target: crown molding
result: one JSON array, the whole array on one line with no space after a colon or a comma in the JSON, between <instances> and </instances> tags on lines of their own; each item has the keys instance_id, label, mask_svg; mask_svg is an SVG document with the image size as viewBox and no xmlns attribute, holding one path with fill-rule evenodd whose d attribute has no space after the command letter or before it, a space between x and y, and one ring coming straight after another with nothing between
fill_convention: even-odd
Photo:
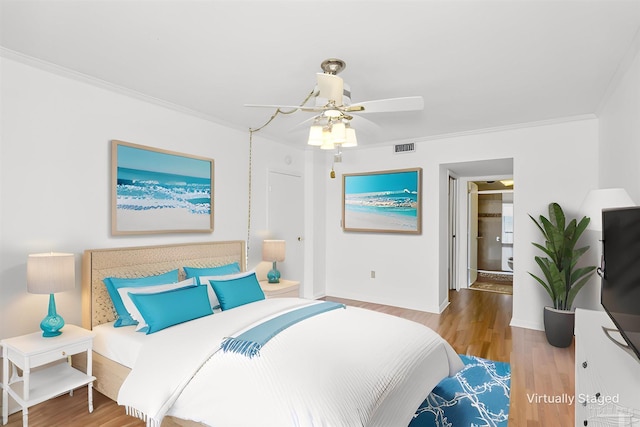
<instances>
[{"instance_id":1,"label":"crown molding","mask_svg":"<svg viewBox=\"0 0 640 427\"><path fill-rule=\"evenodd\" d=\"M139 92L68 68L3 47L0 47L0 57L6 58L59 76L87 84L122 95L188 115L224 126L229 128L246 131L246 129L241 129L237 126L225 122L213 116L170 102L154 97Z\"/></svg>"}]
</instances>

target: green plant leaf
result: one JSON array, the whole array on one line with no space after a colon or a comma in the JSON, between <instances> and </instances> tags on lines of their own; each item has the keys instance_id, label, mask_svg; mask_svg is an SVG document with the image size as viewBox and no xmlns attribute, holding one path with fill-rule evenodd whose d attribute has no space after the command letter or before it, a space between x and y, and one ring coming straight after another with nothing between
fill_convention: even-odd
<instances>
[{"instance_id":1,"label":"green plant leaf","mask_svg":"<svg viewBox=\"0 0 640 427\"><path fill-rule=\"evenodd\" d=\"M541 284L550 296L554 294L553 293L546 283L541 279L535 275L529 272L529 274ZM552 299L553 301L553 296Z\"/></svg>"},{"instance_id":2,"label":"green plant leaf","mask_svg":"<svg viewBox=\"0 0 640 427\"><path fill-rule=\"evenodd\" d=\"M542 277L529 272L543 287L552 299L555 308L567 310L571 309L575 297L592 276L595 266L576 268L579 259L589 250L589 245L575 249L578 241L591 220L587 217L583 217L579 222L575 218L568 221L560 205L555 202L548 204L549 218L539 215L539 221L529 215L540 231L545 240L543 244L532 242L535 247L544 253L546 257L535 256L535 260L543 274Z\"/></svg>"},{"instance_id":3,"label":"green plant leaf","mask_svg":"<svg viewBox=\"0 0 640 427\"><path fill-rule=\"evenodd\" d=\"M532 244L543 252L549 257L552 258L553 256L553 252L551 252L548 248L544 247L543 246L536 243L532 243Z\"/></svg>"},{"instance_id":4,"label":"green plant leaf","mask_svg":"<svg viewBox=\"0 0 640 427\"><path fill-rule=\"evenodd\" d=\"M567 301L567 307L570 308L572 307L573 301L578 293L584 286L589 280L591 277L591 275L585 277L574 285L571 289L568 296Z\"/></svg>"},{"instance_id":5,"label":"green plant leaf","mask_svg":"<svg viewBox=\"0 0 640 427\"><path fill-rule=\"evenodd\" d=\"M537 226L540 230L543 235L545 235L545 239L546 237L545 232L541 225L540 224L534 217L529 214L529 216L531 219Z\"/></svg>"},{"instance_id":6,"label":"green plant leaf","mask_svg":"<svg viewBox=\"0 0 640 427\"><path fill-rule=\"evenodd\" d=\"M553 202L549 204L548 208L549 210L549 217L551 221L556 227L557 229L561 230L565 230L565 217L564 213L562 209L558 203Z\"/></svg>"}]
</instances>

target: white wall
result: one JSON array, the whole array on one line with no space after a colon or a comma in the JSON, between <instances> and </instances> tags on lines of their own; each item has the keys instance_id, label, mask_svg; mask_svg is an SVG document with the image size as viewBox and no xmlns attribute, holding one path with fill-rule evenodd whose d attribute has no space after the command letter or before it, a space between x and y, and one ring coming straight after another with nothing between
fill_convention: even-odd
<instances>
[{"instance_id":1,"label":"white wall","mask_svg":"<svg viewBox=\"0 0 640 427\"><path fill-rule=\"evenodd\" d=\"M621 75L619 82L612 88L611 93L599 114L600 123L599 174L599 188L607 188L622 187L626 189L631 197L636 203L640 203L640 59L640 54L632 50L633 56L625 73Z\"/></svg>"},{"instance_id":2,"label":"white wall","mask_svg":"<svg viewBox=\"0 0 640 427\"><path fill-rule=\"evenodd\" d=\"M544 291L527 273L537 268L533 259L535 250L530 241L540 241L539 231L527 216L545 213L548 202L559 201L569 215L575 215L586 193L597 185L598 122L595 118L577 121L507 130L418 142L415 154L393 155L390 145L344 152L337 179L327 183L326 210L326 236L327 243L326 294L434 312L438 312L447 303L447 231L447 176L439 166L443 164L500 158L513 158L515 187L514 204L514 256L519 261L514 277L513 325L542 329L542 307L550 303ZM344 233L340 227L341 205L341 173L348 173L419 167L423 169L422 235ZM370 270L376 270L376 279L370 279ZM593 301L584 301L589 306Z\"/></svg>"},{"instance_id":3,"label":"white wall","mask_svg":"<svg viewBox=\"0 0 640 427\"><path fill-rule=\"evenodd\" d=\"M640 32L636 37L617 73L601 105L598 113L599 121L599 157L598 184L593 188L625 188L636 204L640 203L640 128ZM599 302L593 308L603 310L600 304L600 279L596 278L592 287L580 293L578 298L586 298L595 299ZM585 236L587 241L596 251L599 256L602 252L601 233L594 231L586 231ZM599 260L595 260L594 264L599 264Z\"/></svg>"},{"instance_id":4,"label":"white wall","mask_svg":"<svg viewBox=\"0 0 640 427\"><path fill-rule=\"evenodd\" d=\"M68 323L81 324L80 283L81 254L86 249L212 240L247 239L248 155L248 132L238 131L183 113L40 69L12 59L0 58L2 105L0 147L0 338L36 331L47 310L47 296L27 294L26 289L26 260L28 254L53 250L76 253L76 287L74 291L56 294L57 309ZM213 233L186 233L139 236L110 236L110 142L112 138L184 153L213 158L215 162L215 220ZM283 149L273 142L262 140L256 150L261 160L256 163L255 177L265 173L271 158L282 158ZM254 221L259 228L264 201L258 200L253 206L256 214ZM302 169L303 157L295 153L295 164ZM273 157L264 157L264 153L272 153Z\"/></svg>"}]
</instances>

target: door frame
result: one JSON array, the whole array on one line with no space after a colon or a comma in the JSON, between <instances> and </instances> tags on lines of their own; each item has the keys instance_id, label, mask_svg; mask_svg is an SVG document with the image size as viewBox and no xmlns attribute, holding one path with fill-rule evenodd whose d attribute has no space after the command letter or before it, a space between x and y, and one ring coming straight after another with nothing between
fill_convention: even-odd
<instances>
[{"instance_id":1,"label":"door frame","mask_svg":"<svg viewBox=\"0 0 640 427\"><path fill-rule=\"evenodd\" d=\"M457 199L458 203L457 211L458 249L456 252L457 258L457 274L456 289L469 288L469 271L470 267L469 254L469 218L470 214L469 209L469 182L478 181L486 181L506 179L513 179L513 174L500 174L498 175L466 176L458 178L458 188L464 188L466 191L459 191ZM467 238L460 238L464 236Z\"/></svg>"},{"instance_id":2,"label":"door frame","mask_svg":"<svg viewBox=\"0 0 640 427\"><path fill-rule=\"evenodd\" d=\"M448 194L448 202L449 206L448 213L448 258L448 290L458 290L457 277L458 272L457 267L458 258L456 255L458 248L457 240L458 238L458 223L456 219L457 215L458 204L457 200L458 194L458 177L449 171Z\"/></svg>"}]
</instances>

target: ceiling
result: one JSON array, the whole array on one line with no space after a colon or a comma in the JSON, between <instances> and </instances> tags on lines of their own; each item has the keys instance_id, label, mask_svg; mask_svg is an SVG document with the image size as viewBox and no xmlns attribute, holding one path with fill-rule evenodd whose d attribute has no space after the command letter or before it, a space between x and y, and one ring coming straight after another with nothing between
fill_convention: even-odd
<instances>
[{"instance_id":1,"label":"ceiling","mask_svg":"<svg viewBox=\"0 0 640 427\"><path fill-rule=\"evenodd\" d=\"M186 111L236 129L260 128L275 110L243 107L245 103L299 105L315 86L315 75L324 59L335 57L346 61L347 67L340 75L351 88L353 102L419 95L425 98L424 112L372 113L363 120L353 122L361 146L426 138L597 113L607 89L634 43L640 24L640 1L593 0L533 1L520 0L496 1L416 0L412 1L302 0L295 1L87 0L1 0L0 42L3 56L39 63L94 82ZM278 117L259 134L274 140L304 146L310 113L300 112Z\"/></svg>"}]
</instances>

